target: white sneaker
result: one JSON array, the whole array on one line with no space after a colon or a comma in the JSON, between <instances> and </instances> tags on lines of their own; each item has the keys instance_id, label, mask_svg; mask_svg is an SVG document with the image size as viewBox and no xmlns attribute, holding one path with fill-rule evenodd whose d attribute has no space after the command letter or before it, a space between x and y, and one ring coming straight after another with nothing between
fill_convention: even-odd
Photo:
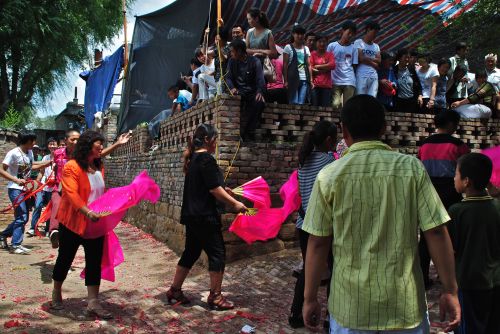
<instances>
[{"instance_id":1,"label":"white sneaker","mask_svg":"<svg viewBox=\"0 0 500 334\"><path fill-rule=\"evenodd\" d=\"M18 254L23 255L29 254L30 251L27 249L21 246L14 246L11 248L11 252L14 254Z\"/></svg>"},{"instance_id":2,"label":"white sneaker","mask_svg":"<svg viewBox=\"0 0 500 334\"><path fill-rule=\"evenodd\" d=\"M32 250L28 248L27 248L22 245L21 245L17 246L17 247L22 249L27 252L29 252Z\"/></svg>"},{"instance_id":3,"label":"white sneaker","mask_svg":"<svg viewBox=\"0 0 500 334\"><path fill-rule=\"evenodd\" d=\"M33 229L29 229L26 233L27 235L31 237L35 236L35 230Z\"/></svg>"}]
</instances>

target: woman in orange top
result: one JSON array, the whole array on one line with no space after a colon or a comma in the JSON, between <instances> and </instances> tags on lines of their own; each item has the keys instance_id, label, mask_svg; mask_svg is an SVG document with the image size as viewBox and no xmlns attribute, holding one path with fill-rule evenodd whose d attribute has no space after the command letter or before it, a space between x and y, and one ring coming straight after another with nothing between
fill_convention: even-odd
<instances>
[{"instance_id":1,"label":"woman in orange top","mask_svg":"<svg viewBox=\"0 0 500 334\"><path fill-rule=\"evenodd\" d=\"M94 131L86 131L80 137L73 153L73 159L68 162L63 169L62 182L62 196L57 216L60 222L59 231L59 252L53 272L54 287L52 294L52 309L63 309L61 288L80 245L84 247L85 257L85 282L88 292L88 299L87 314L97 316L104 319L108 319L112 317L110 313L103 309L98 300L98 295L101 277L101 263L103 252L104 237L93 239L86 239L82 238L87 225L97 221L101 216L86 206L101 196L104 192L105 188L101 155L103 148L104 138L98 133Z\"/></svg>"}]
</instances>

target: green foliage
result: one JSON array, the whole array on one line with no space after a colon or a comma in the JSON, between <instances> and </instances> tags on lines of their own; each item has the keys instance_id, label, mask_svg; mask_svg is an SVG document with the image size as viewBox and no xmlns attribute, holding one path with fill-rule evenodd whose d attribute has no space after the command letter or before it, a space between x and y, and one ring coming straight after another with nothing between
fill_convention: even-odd
<instances>
[{"instance_id":1,"label":"green foliage","mask_svg":"<svg viewBox=\"0 0 500 334\"><path fill-rule=\"evenodd\" d=\"M18 130L19 126L22 122L22 116L20 112L16 111L13 105L14 104L11 104L8 109L3 118L0 122L0 127L12 130Z\"/></svg>"},{"instance_id":2,"label":"green foliage","mask_svg":"<svg viewBox=\"0 0 500 334\"><path fill-rule=\"evenodd\" d=\"M13 104L17 111L32 103L33 96L37 96L42 103L51 95L55 88L61 87L64 82L60 79L65 77L67 71L77 69L88 59L88 55L93 47L107 43L117 34L122 26L122 0L88 0L84 1L64 0L1 0L0 5L0 117L6 112L8 105Z\"/></svg>"},{"instance_id":3,"label":"green foliage","mask_svg":"<svg viewBox=\"0 0 500 334\"><path fill-rule=\"evenodd\" d=\"M44 117L34 116L30 124L31 127L35 129L39 129L54 130L56 129L55 120L56 116L58 115L52 115Z\"/></svg>"}]
</instances>

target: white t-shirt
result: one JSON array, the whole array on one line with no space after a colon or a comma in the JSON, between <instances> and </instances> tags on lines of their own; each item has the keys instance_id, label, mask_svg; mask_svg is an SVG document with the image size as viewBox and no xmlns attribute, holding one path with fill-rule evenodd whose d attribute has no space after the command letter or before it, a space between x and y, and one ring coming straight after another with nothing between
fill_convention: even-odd
<instances>
[{"instance_id":1,"label":"white t-shirt","mask_svg":"<svg viewBox=\"0 0 500 334\"><path fill-rule=\"evenodd\" d=\"M87 203L89 204L91 203L100 197L101 197L105 190L105 185L103 177L101 172L99 171L94 172L96 173L87 173L91 189Z\"/></svg>"},{"instance_id":2,"label":"white t-shirt","mask_svg":"<svg viewBox=\"0 0 500 334\"><path fill-rule=\"evenodd\" d=\"M43 176L42 177L41 182L43 183L47 182L48 178L51 176L52 172L52 165L48 165L50 166L45 167ZM50 155L46 155L42 158L42 162L50 161L51 160L51 156ZM43 189L43 191L52 191L50 190L52 189L47 186L46 185Z\"/></svg>"},{"instance_id":3,"label":"white t-shirt","mask_svg":"<svg viewBox=\"0 0 500 334\"><path fill-rule=\"evenodd\" d=\"M179 96L185 97L184 98L188 101L190 101L192 97L192 93L187 90L179 90ZM177 103L177 99L174 99L173 103Z\"/></svg>"},{"instance_id":4,"label":"white t-shirt","mask_svg":"<svg viewBox=\"0 0 500 334\"><path fill-rule=\"evenodd\" d=\"M496 68L488 75L487 81L493 85L497 93L499 93L500 91L500 69Z\"/></svg>"},{"instance_id":5,"label":"white t-shirt","mask_svg":"<svg viewBox=\"0 0 500 334\"><path fill-rule=\"evenodd\" d=\"M209 64L205 65L204 63L200 68L201 73L205 73L209 74L214 72L215 70L215 63L213 59L212 60Z\"/></svg>"},{"instance_id":6,"label":"white t-shirt","mask_svg":"<svg viewBox=\"0 0 500 334\"><path fill-rule=\"evenodd\" d=\"M198 76L201 72L201 67L198 68L193 71L193 75L191 81L192 79L192 83L198 85Z\"/></svg>"},{"instance_id":7,"label":"white t-shirt","mask_svg":"<svg viewBox=\"0 0 500 334\"><path fill-rule=\"evenodd\" d=\"M331 71L331 75L332 79L334 85L339 86L343 86L347 85L352 86L356 86L356 77L354 71L353 64L357 64L358 62L356 49L354 48L353 44L346 46L341 45L338 41L328 44L327 51L333 53L335 58L335 69Z\"/></svg>"},{"instance_id":8,"label":"white t-shirt","mask_svg":"<svg viewBox=\"0 0 500 334\"><path fill-rule=\"evenodd\" d=\"M380 49L379 45L375 43L369 44L365 42L361 39L359 39L354 42L354 47L358 53L360 48L364 56L373 59L375 59L378 53L380 53ZM373 78L377 79L378 77L377 70L369 65L363 64L359 64L357 68L356 75L358 77L369 78Z\"/></svg>"},{"instance_id":9,"label":"white t-shirt","mask_svg":"<svg viewBox=\"0 0 500 334\"><path fill-rule=\"evenodd\" d=\"M30 150L25 154L18 146L8 152L3 160L3 164L8 165L7 172L11 175L20 179L24 179L29 178L31 172L32 166L34 159L32 151ZM11 181L9 181L6 188L13 189L18 189L22 191L23 187Z\"/></svg>"},{"instance_id":10,"label":"white t-shirt","mask_svg":"<svg viewBox=\"0 0 500 334\"><path fill-rule=\"evenodd\" d=\"M294 48L297 54L298 67L299 77L300 80L307 80L306 70L305 63L305 55L306 53L309 58L311 56L310 52L309 47L305 46L301 49ZM288 43L283 50L283 53L285 53L289 55L288 65L292 63L293 57L293 53L292 46Z\"/></svg>"},{"instance_id":11,"label":"white t-shirt","mask_svg":"<svg viewBox=\"0 0 500 334\"><path fill-rule=\"evenodd\" d=\"M422 94L423 98L430 98L432 85L432 79L435 78L439 78L439 73L436 65L434 64L430 64L430 66L427 72L422 72L421 69L416 71L419 78L422 89Z\"/></svg>"}]
</instances>

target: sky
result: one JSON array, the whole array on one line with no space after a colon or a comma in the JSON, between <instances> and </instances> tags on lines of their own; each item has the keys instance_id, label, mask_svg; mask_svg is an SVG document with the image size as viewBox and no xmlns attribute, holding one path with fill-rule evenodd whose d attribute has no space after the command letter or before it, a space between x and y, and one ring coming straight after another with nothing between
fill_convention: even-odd
<instances>
[{"instance_id":1,"label":"sky","mask_svg":"<svg viewBox=\"0 0 500 334\"><path fill-rule=\"evenodd\" d=\"M60 113L66 106L66 103L73 100L74 94L74 88L76 85L78 92L78 102L82 104L84 100L85 82L78 75L80 71L76 71L68 74L67 75L68 86L61 90L57 90L46 108L40 108L36 111L39 117L43 117ZM131 40L135 23L135 16L138 16L149 13L164 7L176 0L135 0L131 7L127 11L127 37L129 44ZM111 45L103 49L103 57L111 55L119 46L123 44L124 38L123 29L119 35L114 38ZM117 85L115 92L121 88Z\"/></svg>"}]
</instances>

